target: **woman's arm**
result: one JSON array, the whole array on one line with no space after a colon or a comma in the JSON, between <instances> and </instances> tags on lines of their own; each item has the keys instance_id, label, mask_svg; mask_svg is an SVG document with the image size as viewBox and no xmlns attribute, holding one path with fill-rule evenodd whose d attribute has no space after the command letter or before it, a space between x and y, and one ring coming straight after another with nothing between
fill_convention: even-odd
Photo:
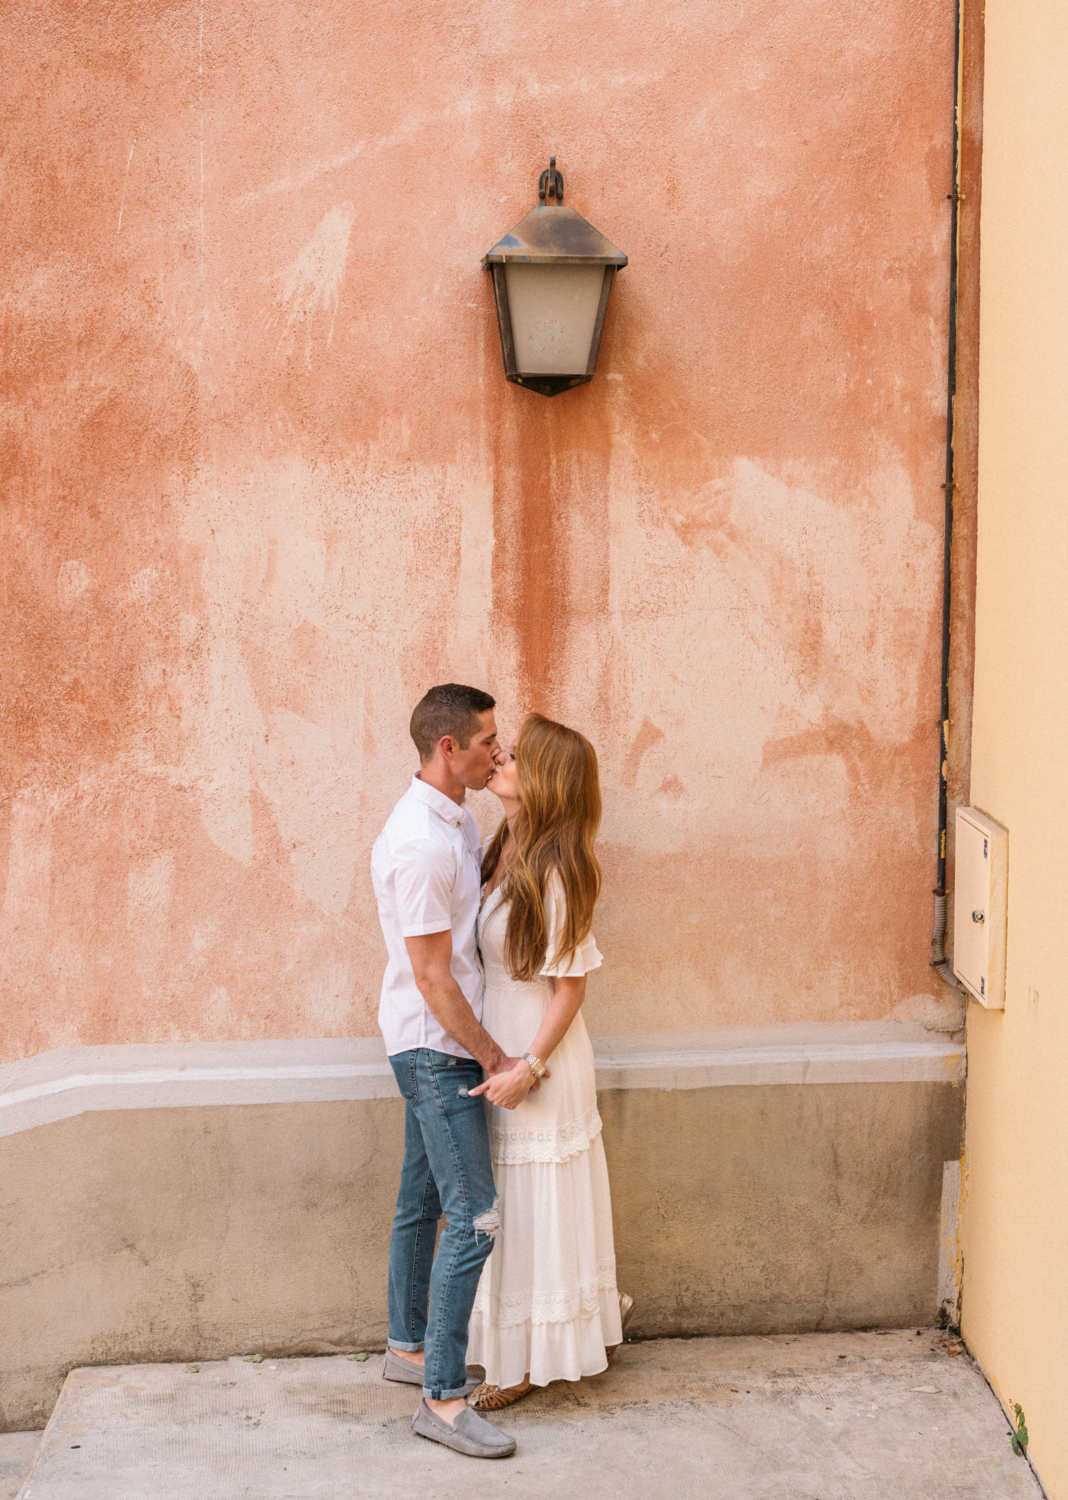
<instances>
[{"instance_id":1,"label":"woman's arm","mask_svg":"<svg viewBox=\"0 0 1068 1500\"><path fill-rule=\"evenodd\" d=\"M540 1027L528 1050L543 1062L547 1061L566 1033L583 1003L586 987L586 976L553 979L553 997L546 1010Z\"/></svg>"}]
</instances>

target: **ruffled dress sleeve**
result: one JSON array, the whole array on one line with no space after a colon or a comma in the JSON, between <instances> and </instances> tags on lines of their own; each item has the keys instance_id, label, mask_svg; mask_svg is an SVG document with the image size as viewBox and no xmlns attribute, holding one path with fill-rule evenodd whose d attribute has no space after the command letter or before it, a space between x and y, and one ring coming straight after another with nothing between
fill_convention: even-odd
<instances>
[{"instance_id":1,"label":"ruffled dress sleeve","mask_svg":"<svg viewBox=\"0 0 1068 1500\"><path fill-rule=\"evenodd\" d=\"M566 921L566 903L561 879L555 872L547 883L545 895L546 930L548 937L545 963L539 972L543 977L564 978L581 977L601 966L603 959L591 932L571 954L563 954L556 963L549 962L557 951Z\"/></svg>"}]
</instances>

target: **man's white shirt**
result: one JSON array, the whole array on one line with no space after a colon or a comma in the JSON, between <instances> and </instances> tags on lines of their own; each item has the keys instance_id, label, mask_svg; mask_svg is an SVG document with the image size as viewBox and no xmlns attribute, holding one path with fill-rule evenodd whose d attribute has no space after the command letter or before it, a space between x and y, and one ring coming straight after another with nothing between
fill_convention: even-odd
<instances>
[{"instance_id":1,"label":"man's white shirt","mask_svg":"<svg viewBox=\"0 0 1068 1500\"><path fill-rule=\"evenodd\" d=\"M414 775L410 787L395 806L372 850L372 876L388 958L380 999L379 1023L389 1055L423 1047L465 1058L471 1056L440 1025L417 989L404 938L452 930L451 972L478 1021L482 1019L483 977L477 950L476 928L481 886L481 856L478 829L472 813Z\"/></svg>"}]
</instances>

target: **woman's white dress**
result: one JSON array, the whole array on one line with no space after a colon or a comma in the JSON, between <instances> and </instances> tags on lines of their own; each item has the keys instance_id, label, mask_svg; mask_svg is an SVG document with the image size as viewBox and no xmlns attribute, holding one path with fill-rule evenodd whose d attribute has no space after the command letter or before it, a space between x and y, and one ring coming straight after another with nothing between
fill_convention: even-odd
<instances>
[{"instance_id":1,"label":"woman's white dress","mask_svg":"<svg viewBox=\"0 0 1068 1500\"><path fill-rule=\"evenodd\" d=\"M592 1046L580 1011L548 1062L551 1075L513 1112L486 1103L494 1172L500 1203L500 1230L480 1280L470 1325L467 1363L484 1366L489 1384L507 1387L521 1383L527 1375L539 1387L557 1379L576 1380L606 1369L606 1347L621 1343L609 1182L596 1097ZM499 887L486 900L477 926L486 979L482 1023L507 1054L517 1057L530 1050L553 992L552 978L583 976L603 962L591 934L565 962L544 968L535 982L515 982L503 964L508 908ZM552 881L545 897L550 956L554 953L564 918L562 888Z\"/></svg>"}]
</instances>

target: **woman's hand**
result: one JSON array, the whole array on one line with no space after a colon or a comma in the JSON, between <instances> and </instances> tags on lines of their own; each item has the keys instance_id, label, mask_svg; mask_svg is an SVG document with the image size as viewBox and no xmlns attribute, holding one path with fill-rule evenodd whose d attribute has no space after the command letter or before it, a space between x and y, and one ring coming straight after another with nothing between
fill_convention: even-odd
<instances>
[{"instance_id":1,"label":"woman's hand","mask_svg":"<svg viewBox=\"0 0 1068 1500\"><path fill-rule=\"evenodd\" d=\"M512 1066L487 1078L483 1083L470 1091L471 1096L485 1096L490 1103L513 1111L539 1083L525 1059L509 1059Z\"/></svg>"}]
</instances>

